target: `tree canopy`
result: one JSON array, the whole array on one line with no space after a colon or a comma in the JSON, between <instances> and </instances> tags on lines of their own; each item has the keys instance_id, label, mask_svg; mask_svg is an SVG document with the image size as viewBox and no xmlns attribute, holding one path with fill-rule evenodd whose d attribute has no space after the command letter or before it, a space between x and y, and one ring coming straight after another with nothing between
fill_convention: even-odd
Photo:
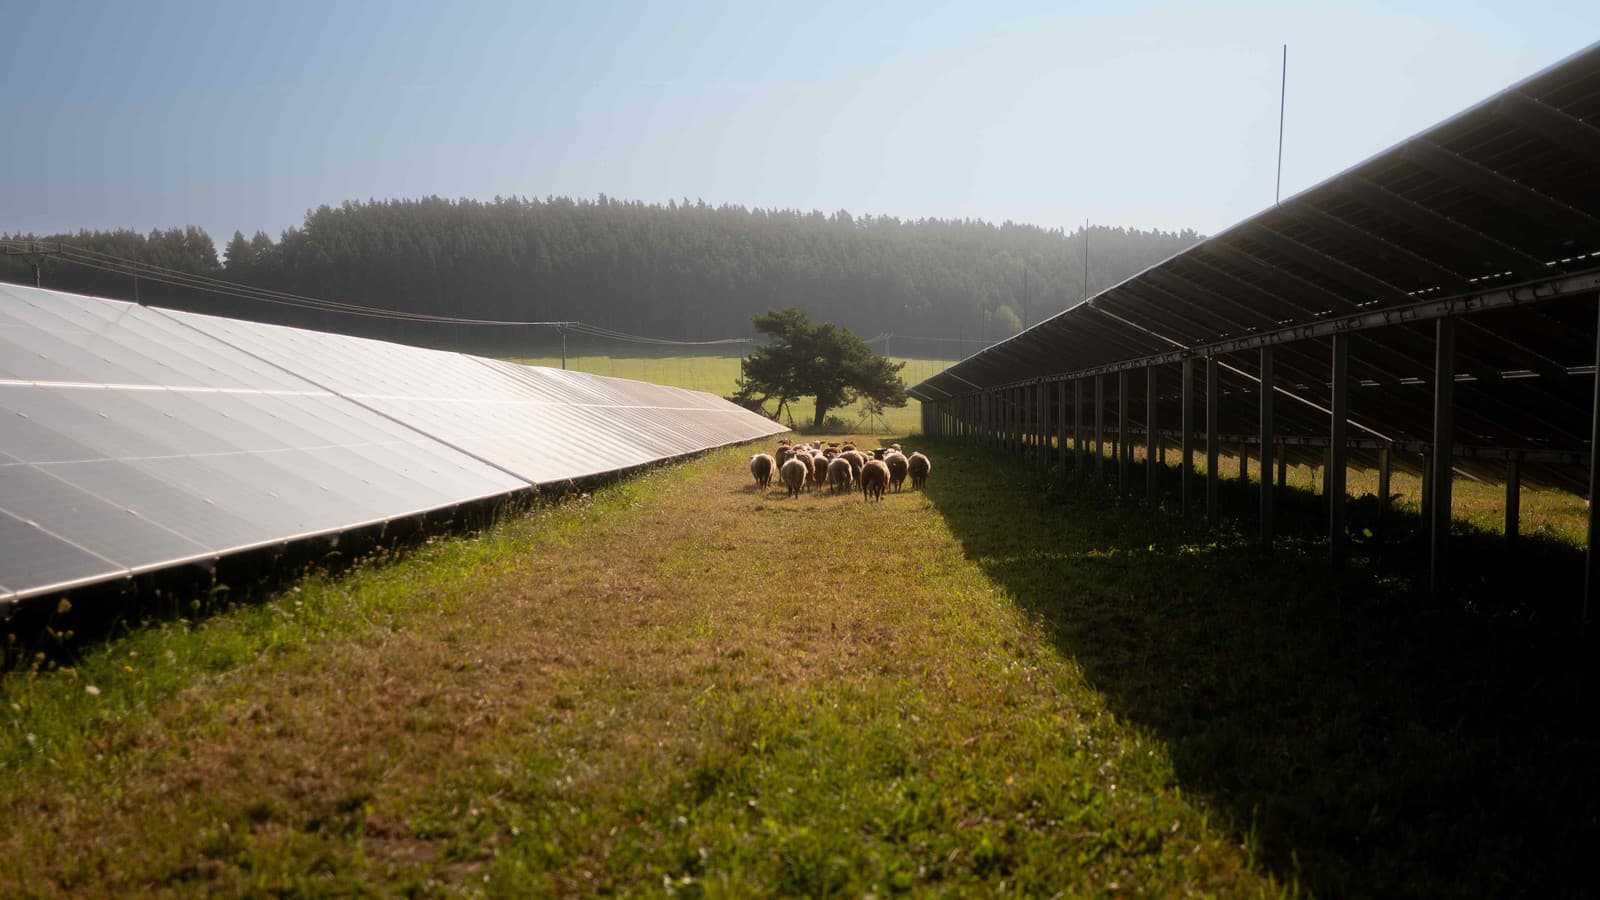
<instances>
[{"instance_id":1,"label":"tree canopy","mask_svg":"<svg viewBox=\"0 0 1600 900\"><path fill-rule=\"evenodd\" d=\"M771 399L777 399L780 411L789 401L806 396L815 397L814 429L823 429L827 413L863 398L880 407L903 407L908 401L905 385L898 373L906 364L893 362L873 352L869 345L845 328L832 323L812 321L804 312L793 307L753 317L755 330L773 339L745 359L739 391L733 400L758 409Z\"/></svg>"},{"instance_id":2,"label":"tree canopy","mask_svg":"<svg viewBox=\"0 0 1600 900\"><path fill-rule=\"evenodd\" d=\"M1021 224L945 219L904 220L890 217L717 206L689 200L650 205L602 197L593 200L504 198L486 201L431 198L358 202L316 208L275 240L264 233L234 233L220 262L211 238L197 228L150 232L93 232L41 237L273 290L399 311L499 320L579 320L619 331L684 341L749 336L751 317L768 309L794 307L867 336L892 333L894 347L908 356L964 355L1048 316L1194 243L1196 234L1100 227L1070 232ZM535 332L502 328L459 329L453 326L339 315L170 287L140 279L144 301L204 312L479 352L521 351ZM132 299L133 279L46 259L43 281L47 287ZM0 280L32 281L25 260L0 256Z\"/></svg>"}]
</instances>

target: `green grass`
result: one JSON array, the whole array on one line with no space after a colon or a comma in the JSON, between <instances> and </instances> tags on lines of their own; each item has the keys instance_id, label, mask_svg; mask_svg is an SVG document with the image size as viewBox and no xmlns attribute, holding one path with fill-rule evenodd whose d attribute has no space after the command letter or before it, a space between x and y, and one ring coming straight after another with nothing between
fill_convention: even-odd
<instances>
[{"instance_id":1,"label":"green grass","mask_svg":"<svg viewBox=\"0 0 1600 900\"><path fill-rule=\"evenodd\" d=\"M1230 526L1217 535L1036 473L1032 466L950 442L920 441L936 462L929 490L885 499L754 490L739 447L645 474L507 520L479 534L443 538L197 621L153 623L86 650L70 665L8 674L1 683L0 894L173 893L809 894L920 893L1342 895L1582 892L1596 839L1596 728L1584 710L1600 681L1579 636L1529 622L1418 602L1397 558L1329 578L1314 543L1316 499L1295 492L1285 503L1285 547L1266 558L1242 530L1249 491L1229 490Z\"/></svg>"},{"instance_id":2,"label":"green grass","mask_svg":"<svg viewBox=\"0 0 1600 900\"><path fill-rule=\"evenodd\" d=\"M662 384L727 396L734 393L740 372L740 357L728 355L662 355L642 353L635 355L569 355L566 366L572 370ZM915 400L907 406L889 410L883 419L869 424L860 402L832 412L853 428L865 433L870 426L885 434L905 434L920 429L920 410ZM905 363L900 375L909 387L952 365L955 361L892 357L893 361ZM807 398L795 403L784 420L800 427L809 426L814 415L814 404ZM529 365L561 367L560 356L517 357L513 361Z\"/></svg>"}]
</instances>

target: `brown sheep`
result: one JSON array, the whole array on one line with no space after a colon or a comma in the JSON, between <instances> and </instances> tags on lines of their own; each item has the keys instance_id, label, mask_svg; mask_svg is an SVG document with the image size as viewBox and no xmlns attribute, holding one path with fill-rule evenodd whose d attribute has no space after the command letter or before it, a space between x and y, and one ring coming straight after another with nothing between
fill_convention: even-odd
<instances>
[{"instance_id":1,"label":"brown sheep","mask_svg":"<svg viewBox=\"0 0 1600 900\"><path fill-rule=\"evenodd\" d=\"M847 459L852 468L854 476L858 479L865 464L867 459L866 455L860 451L854 449L845 451L840 454L841 458Z\"/></svg>"},{"instance_id":2,"label":"brown sheep","mask_svg":"<svg viewBox=\"0 0 1600 900\"><path fill-rule=\"evenodd\" d=\"M830 459L821 452L815 452L811 454L812 468L812 480L814 485L819 486L823 485L827 479L827 471Z\"/></svg>"},{"instance_id":3,"label":"brown sheep","mask_svg":"<svg viewBox=\"0 0 1600 900\"><path fill-rule=\"evenodd\" d=\"M816 477L815 470L815 461L811 454L803 449L797 449L791 458L798 461L804 466L805 472L805 483L810 483L814 481Z\"/></svg>"},{"instance_id":4,"label":"brown sheep","mask_svg":"<svg viewBox=\"0 0 1600 900\"><path fill-rule=\"evenodd\" d=\"M865 463L860 478L864 502L869 499L882 500L890 478L890 472L885 462L875 459Z\"/></svg>"},{"instance_id":5,"label":"brown sheep","mask_svg":"<svg viewBox=\"0 0 1600 900\"><path fill-rule=\"evenodd\" d=\"M920 452L913 452L908 460L908 471L913 489L924 489L931 469L931 461Z\"/></svg>"},{"instance_id":6,"label":"brown sheep","mask_svg":"<svg viewBox=\"0 0 1600 900\"><path fill-rule=\"evenodd\" d=\"M837 457L828 464L828 482L833 489L834 493L844 490L852 490L854 479L854 471L848 460L841 457Z\"/></svg>"},{"instance_id":7,"label":"brown sheep","mask_svg":"<svg viewBox=\"0 0 1600 900\"><path fill-rule=\"evenodd\" d=\"M896 492L901 491L908 472L908 460L904 455L898 452L889 452L883 459L889 470L890 476L890 486Z\"/></svg>"},{"instance_id":8,"label":"brown sheep","mask_svg":"<svg viewBox=\"0 0 1600 900\"><path fill-rule=\"evenodd\" d=\"M793 447L786 442L782 442L777 446L774 456L776 464L780 467L793 455L794 451Z\"/></svg>"},{"instance_id":9,"label":"brown sheep","mask_svg":"<svg viewBox=\"0 0 1600 900\"><path fill-rule=\"evenodd\" d=\"M802 460L803 455L797 454L782 465L780 472L781 480L787 489L789 497L798 497L801 493L809 474L809 469Z\"/></svg>"},{"instance_id":10,"label":"brown sheep","mask_svg":"<svg viewBox=\"0 0 1600 900\"><path fill-rule=\"evenodd\" d=\"M750 464L750 470L758 487L763 489L768 488L777 469L777 465L771 454L759 453L751 457Z\"/></svg>"}]
</instances>

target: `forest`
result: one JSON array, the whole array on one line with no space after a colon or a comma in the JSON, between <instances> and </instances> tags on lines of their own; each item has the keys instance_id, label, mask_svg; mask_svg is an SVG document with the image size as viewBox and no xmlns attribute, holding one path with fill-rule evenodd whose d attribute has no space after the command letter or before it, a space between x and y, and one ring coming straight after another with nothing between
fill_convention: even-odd
<instances>
[{"instance_id":1,"label":"forest","mask_svg":"<svg viewBox=\"0 0 1600 900\"><path fill-rule=\"evenodd\" d=\"M1066 307L1198 241L1198 234L1096 227L1069 232L1019 224L759 209L691 201L651 204L601 197L595 199L542 198L374 200L319 207L275 240L265 233L235 233L222 249L201 229L87 231L56 235L10 234L0 238L61 240L77 247L278 291L387 309L493 320L577 320L622 332L688 341L751 336L753 315L794 306L818 320L836 322L864 337L893 332L900 354L959 357ZM162 305L430 345L493 349L526 344L549 330L446 326L339 315L199 292L46 257L43 286ZM0 256L0 279L30 283L33 271L22 256Z\"/></svg>"}]
</instances>

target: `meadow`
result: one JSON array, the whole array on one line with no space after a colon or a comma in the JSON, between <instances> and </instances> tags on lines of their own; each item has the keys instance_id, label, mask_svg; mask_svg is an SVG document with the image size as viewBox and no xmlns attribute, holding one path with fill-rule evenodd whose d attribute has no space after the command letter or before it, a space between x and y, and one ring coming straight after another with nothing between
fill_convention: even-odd
<instances>
[{"instance_id":1,"label":"meadow","mask_svg":"<svg viewBox=\"0 0 1600 900\"><path fill-rule=\"evenodd\" d=\"M567 367L573 370L674 386L726 396L734 393L740 372L741 356L734 354L707 354L689 355L667 352L651 352L655 348L632 349L605 348L580 352L575 348L568 356ZM920 429L920 411L914 399L905 407L888 409L883 417L869 420L861 403L857 403L832 412L850 429L865 434L904 434ZM900 374L908 387L952 366L955 360L889 357L905 365ZM802 398L791 405L781 421L792 426L809 427L815 413L811 398ZM516 357L511 360L523 364L560 368L562 363L560 355L545 354ZM775 411L769 403L769 414Z\"/></svg>"},{"instance_id":2,"label":"meadow","mask_svg":"<svg viewBox=\"0 0 1600 900\"><path fill-rule=\"evenodd\" d=\"M1366 549L1345 574L1330 575L1317 544L1318 498L1290 490L1279 551L1261 555L1249 532L1250 485L1227 484L1225 527L1217 533L1014 459L955 442L908 438L936 460L928 490L866 504L858 494L785 496L750 484L747 447L725 449L534 507L474 533L435 536L207 613L153 621L1 681L0 894L271 893L827 895L976 893L1217 895L1572 894L1591 888L1600 736L1585 708L1600 679L1580 632L1527 615L1420 599L1408 539ZM1465 555L1484 555L1500 540L1462 524ZM1562 565L1577 555L1569 543L1531 539ZM1414 529L1404 508L1388 524Z\"/></svg>"}]
</instances>

